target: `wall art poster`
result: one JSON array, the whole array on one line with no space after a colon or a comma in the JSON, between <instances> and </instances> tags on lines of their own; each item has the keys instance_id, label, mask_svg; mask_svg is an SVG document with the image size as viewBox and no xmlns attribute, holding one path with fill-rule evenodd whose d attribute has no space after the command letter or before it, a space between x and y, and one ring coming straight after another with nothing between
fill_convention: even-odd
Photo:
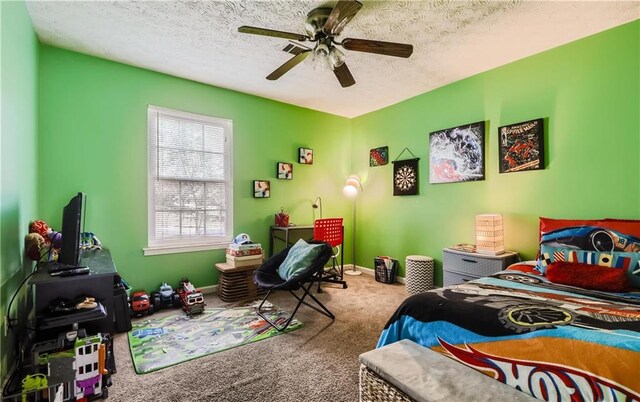
<instances>
[{"instance_id":1,"label":"wall art poster","mask_svg":"<svg viewBox=\"0 0 640 402\"><path fill-rule=\"evenodd\" d=\"M299 163L302 164L313 164L313 151L312 149L304 148L299 148Z\"/></svg>"},{"instance_id":2,"label":"wall art poster","mask_svg":"<svg viewBox=\"0 0 640 402\"><path fill-rule=\"evenodd\" d=\"M277 165L277 177L278 179L282 179L291 180L293 176L293 164L291 163L278 162Z\"/></svg>"},{"instance_id":3,"label":"wall art poster","mask_svg":"<svg viewBox=\"0 0 640 402\"><path fill-rule=\"evenodd\" d=\"M381 147L370 150L370 167L382 166L388 164L388 148L386 145L385 147Z\"/></svg>"},{"instance_id":4,"label":"wall art poster","mask_svg":"<svg viewBox=\"0 0 640 402\"><path fill-rule=\"evenodd\" d=\"M430 145L430 183L445 183L484 180L484 145L485 121L469 124L430 133L429 139Z\"/></svg>"},{"instance_id":5,"label":"wall art poster","mask_svg":"<svg viewBox=\"0 0 640 402\"><path fill-rule=\"evenodd\" d=\"M395 196L414 195L418 195L418 164L419 158L409 159L405 160L393 161L394 170L393 181L394 190L393 195Z\"/></svg>"},{"instance_id":6,"label":"wall art poster","mask_svg":"<svg viewBox=\"0 0 640 402\"><path fill-rule=\"evenodd\" d=\"M254 180L253 183L253 197L256 198L269 198L270 196L270 181L264 180Z\"/></svg>"},{"instance_id":7,"label":"wall art poster","mask_svg":"<svg viewBox=\"0 0 640 402\"><path fill-rule=\"evenodd\" d=\"M543 119L541 118L515 124L499 127L498 131L499 135L499 172L502 173L532 170L539 170L544 169L544 138Z\"/></svg>"}]
</instances>

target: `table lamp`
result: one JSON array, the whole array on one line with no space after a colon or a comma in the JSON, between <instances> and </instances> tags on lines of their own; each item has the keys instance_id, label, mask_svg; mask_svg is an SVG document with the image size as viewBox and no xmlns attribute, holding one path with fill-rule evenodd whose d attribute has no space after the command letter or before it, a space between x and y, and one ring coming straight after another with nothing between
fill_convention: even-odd
<instances>
[{"instance_id":1,"label":"table lamp","mask_svg":"<svg viewBox=\"0 0 640 402\"><path fill-rule=\"evenodd\" d=\"M503 219L501 214L483 214L476 216L476 252L478 253L492 255L498 255L504 253Z\"/></svg>"}]
</instances>

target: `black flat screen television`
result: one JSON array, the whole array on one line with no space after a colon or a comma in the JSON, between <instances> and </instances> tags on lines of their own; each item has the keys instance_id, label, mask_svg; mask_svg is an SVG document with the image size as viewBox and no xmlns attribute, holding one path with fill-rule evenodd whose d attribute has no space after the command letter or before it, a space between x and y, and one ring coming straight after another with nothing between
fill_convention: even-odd
<instances>
[{"instance_id":1,"label":"black flat screen television","mask_svg":"<svg viewBox=\"0 0 640 402\"><path fill-rule=\"evenodd\" d=\"M85 200L84 194L80 192L70 200L63 210L62 225L61 230L62 234L62 238L60 254L58 259L58 263L74 266L78 266L80 258L80 240Z\"/></svg>"}]
</instances>

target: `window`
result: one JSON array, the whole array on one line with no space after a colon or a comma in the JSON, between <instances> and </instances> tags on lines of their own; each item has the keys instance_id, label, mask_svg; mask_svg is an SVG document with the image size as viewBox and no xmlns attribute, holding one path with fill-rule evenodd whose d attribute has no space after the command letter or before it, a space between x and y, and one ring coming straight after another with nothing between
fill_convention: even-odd
<instances>
[{"instance_id":1,"label":"window","mask_svg":"<svg viewBox=\"0 0 640 402\"><path fill-rule=\"evenodd\" d=\"M232 240L232 120L223 119L149 106L148 111L148 141L149 145L148 170L148 247L144 249L145 255L151 255L223 248Z\"/></svg>"}]
</instances>

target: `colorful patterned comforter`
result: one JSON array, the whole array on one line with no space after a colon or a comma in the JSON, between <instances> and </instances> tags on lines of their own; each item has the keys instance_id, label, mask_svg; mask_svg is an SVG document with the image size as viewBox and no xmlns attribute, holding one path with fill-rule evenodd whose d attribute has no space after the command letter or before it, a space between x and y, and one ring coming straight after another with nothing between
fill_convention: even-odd
<instances>
[{"instance_id":1,"label":"colorful patterned comforter","mask_svg":"<svg viewBox=\"0 0 640 402\"><path fill-rule=\"evenodd\" d=\"M385 326L378 343L378 348L402 339L407 339L444 354L470 367L542 400L553 401L640 401L640 293L607 293L554 284L539 276L511 271L503 271L493 276L412 296L403 302Z\"/></svg>"}]
</instances>

